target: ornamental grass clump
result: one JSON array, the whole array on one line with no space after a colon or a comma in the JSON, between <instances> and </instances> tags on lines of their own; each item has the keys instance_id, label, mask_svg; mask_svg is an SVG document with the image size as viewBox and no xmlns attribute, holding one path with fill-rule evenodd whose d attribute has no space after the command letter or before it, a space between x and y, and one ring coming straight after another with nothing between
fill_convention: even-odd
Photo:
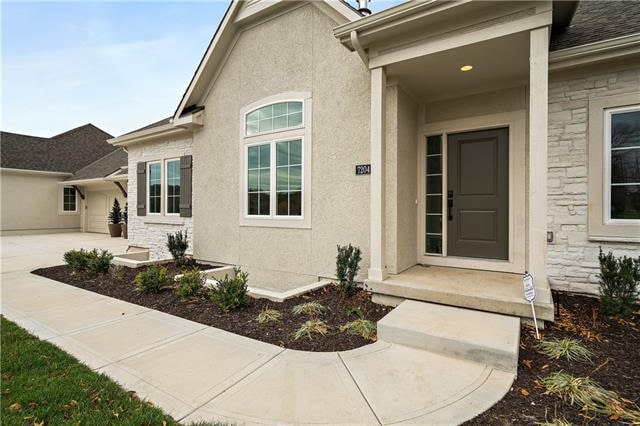
<instances>
[{"instance_id":1,"label":"ornamental grass clump","mask_svg":"<svg viewBox=\"0 0 640 426\"><path fill-rule=\"evenodd\" d=\"M229 275L225 275L225 278L218 282L216 286L209 291L209 296L217 305L221 309L226 312L247 305L250 300L248 293L248 288L247 284L248 278L248 273L241 271L239 267L234 269L235 274L234 277L229 277Z\"/></svg>"},{"instance_id":2,"label":"ornamental grass clump","mask_svg":"<svg viewBox=\"0 0 640 426\"><path fill-rule=\"evenodd\" d=\"M312 334L318 334L324 336L329 332L329 326L324 321L316 319L305 321L300 327L294 334L294 339L297 340L305 336L312 340Z\"/></svg>"},{"instance_id":3,"label":"ornamental grass clump","mask_svg":"<svg viewBox=\"0 0 640 426\"><path fill-rule=\"evenodd\" d=\"M312 301L313 302L308 302L296 305L292 309L293 314L296 315L317 316L322 314L326 309L323 305L318 302Z\"/></svg>"},{"instance_id":4,"label":"ornamental grass clump","mask_svg":"<svg viewBox=\"0 0 640 426\"><path fill-rule=\"evenodd\" d=\"M611 418L625 420L631 422L632 424L640 422L640 409L633 402L620 398L616 392L610 391L603 388L587 377L575 377L562 371L551 374L545 378L541 379L541 383L546 389L545 393L551 395L559 395L564 401L568 400L572 406L575 403L579 404L586 413L590 411L596 413L603 414Z\"/></svg>"},{"instance_id":5,"label":"ornamental grass clump","mask_svg":"<svg viewBox=\"0 0 640 426\"><path fill-rule=\"evenodd\" d=\"M194 268L184 272L177 280L175 288L175 292L179 297L184 298L191 297L197 294L200 289L205 285L206 277L198 268Z\"/></svg>"},{"instance_id":6,"label":"ornamental grass clump","mask_svg":"<svg viewBox=\"0 0 640 426\"><path fill-rule=\"evenodd\" d=\"M279 311L274 309L264 308L258 315L256 319L258 323L262 324L275 323L280 321L282 317L282 313Z\"/></svg>"},{"instance_id":7,"label":"ornamental grass clump","mask_svg":"<svg viewBox=\"0 0 640 426\"><path fill-rule=\"evenodd\" d=\"M550 358L555 359L565 358L569 361L590 362L593 356L592 352L583 345L579 340L571 338L565 338L561 339L553 339L540 342L537 346L537 350Z\"/></svg>"},{"instance_id":8,"label":"ornamental grass clump","mask_svg":"<svg viewBox=\"0 0 640 426\"><path fill-rule=\"evenodd\" d=\"M135 284L143 293L158 293L166 286L170 283L170 275L168 269L164 267L160 267L156 265L152 265L145 270L137 274L135 278Z\"/></svg>"},{"instance_id":9,"label":"ornamental grass clump","mask_svg":"<svg viewBox=\"0 0 640 426\"><path fill-rule=\"evenodd\" d=\"M620 257L616 257L610 252L605 255L601 248L598 257L600 265L600 274L598 275L600 282L600 311L606 315L619 315L624 318L632 313L639 294L640 282L640 255L638 258Z\"/></svg>"},{"instance_id":10,"label":"ornamental grass clump","mask_svg":"<svg viewBox=\"0 0 640 426\"><path fill-rule=\"evenodd\" d=\"M346 332L350 334L359 336L367 340L374 340L376 335L376 325L371 321L362 318L350 322L340 327L341 331Z\"/></svg>"},{"instance_id":11,"label":"ornamental grass clump","mask_svg":"<svg viewBox=\"0 0 640 426\"><path fill-rule=\"evenodd\" d=\"M338 285L341 291L342 291L348 295L353 295L357 289L357 285L355 282L355 278L360 268L359 264L361 259L361 251L359 247L354 247L350 244L347 246L337 246L338 253L336 259L336 276L338 279Z\"/></svg>"}]
</instances>

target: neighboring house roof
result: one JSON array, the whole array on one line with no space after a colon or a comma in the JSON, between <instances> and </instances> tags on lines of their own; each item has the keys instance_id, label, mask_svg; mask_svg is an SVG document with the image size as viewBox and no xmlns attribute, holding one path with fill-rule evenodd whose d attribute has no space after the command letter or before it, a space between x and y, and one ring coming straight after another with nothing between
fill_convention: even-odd
<instances>
[{"instance_id":1,"label":"neighboring house roof","mask_svg":"<svg viewBox=\"0 0 640 426\"><path fill-rule=\"evenodd\" d=\"M74 181L90 179L103 178L115 173L118 175L122 174L122 168L126 167L128 163L128 156L126 151L122 148L118 148L86 166L74 173L73 175L66 179L66 181Z\"/></svg>"},{"instance_id":2,"label":"neighboring house roof","mask_svg":"<svg viewBox=\"0 0 640 426\"><path fill-rule=\"evenodd\" d=\"M170 116L163 119L145 126L126 133L120 136L122 136L132 134L141 131L149 129L170 123L173 116Z\"/></svg>"},{"instance_id":3,"label":"neighboring house roof","mask_svg":"<svg viewBox=\"0 0 640 426\"><path fill-rule=\"evenodd\" d=\"M90 123L49 138L39 137L8 132L0 132L0 167L16 169L72 173L103 156L117 149L105 141L113 137Z\"/></svg>"},{"instance_id":4,"label":"neighboring house roof","mask_svg":"<svg viewBox=\"0 0 640 426\"><path fill-rule=\"evenodd\" d=\"M580 1L571 22L567 27L553 32L550 44L550 50L554 51L640 33L640 1Z\"/></svg>"}]
</instances>

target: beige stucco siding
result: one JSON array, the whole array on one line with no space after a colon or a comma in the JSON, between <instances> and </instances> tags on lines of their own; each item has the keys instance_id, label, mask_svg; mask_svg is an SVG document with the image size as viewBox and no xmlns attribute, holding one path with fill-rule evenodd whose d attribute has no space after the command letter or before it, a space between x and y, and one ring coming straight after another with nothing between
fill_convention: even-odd
<instances>
[{"instance_id":1,"label":"beige stucco siding","mask_svg":"<svg viewBox=\"0 0 640 426\"><path fill-rule=\"evenodd\" d=\"M368 265L369 231L369 177L354 175L355 164L369 163L369 74L357 56L350 53L333 39L332 29L336 24L315 6L306 5L241 32L205 101L205 126L194 133L194 238L195 256L202 259L240 265L251 273L251 285L284 289L306 284L322 276L334 276L336 244L355 243L363 249L362 271L366 273ZM311 139L312 149L311 172L311 229L296 229L240 226L240 168L242 164L239 147L241 143L240 111L243 107L267 97L290 91L310 92L312 97L312 126Z\"/></svg>"},{"instance_id":2,"label":"beige stucco siding","mask_svg":"<svg viewBox=\"0 0 640 426\"><path fill-rule=\"evenodd\" d=\"M7 171L3 170L0 174L2 199L1 203L1 230L2 234L20 233L78 231L81 225L79 212L74 214L61 214L61 187L59 183L65 177Z\"/></svg>"}]
</instances>

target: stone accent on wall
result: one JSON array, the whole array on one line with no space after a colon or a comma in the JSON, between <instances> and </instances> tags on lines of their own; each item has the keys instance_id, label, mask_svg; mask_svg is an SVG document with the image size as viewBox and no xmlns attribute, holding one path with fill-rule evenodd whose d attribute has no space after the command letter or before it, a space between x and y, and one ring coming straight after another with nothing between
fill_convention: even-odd
<instances>
[{"instance_id":1,"label":"stone accent on wall","mask_svg":"<svg viewBox=\"0 0 640 426\"><path fill-rule=\"evenodd\" d=\"M548 246L547 260L549 281L552 288L582 293L598 294L598 256L599 246L605 251L612 251L617 255L639 255L640 244L597 241L589 241L587 228L588 152L588 114L589 100L597 98L640 91L640 68L623 71L597 74L587 77L550 81L549 88L548 180L548 230L554 232L556 240Z\"/></svg>"},{"instance_id":2,"label":"stone accent on wall","mask_svg":"<svg viewBox=\"0 0 640 426\"><path fill-rule=\"evenodd\" d=\"M129 195L128 202L128 236L130 245L150 249L150 259L163 259L172 257L166 248L167 234L176 232L180 230L186 230L188 234L189 245L188 254L193 254L193 217L165 216L137 216L136 212L137 194L137 163L141 161L153 161L176 158L185 155L192 154L192 137L183 139L171 139L158 142L148 142L127 147L128 153L128 191ZM197 199L196 189L193 187L193 203Z\"/></svg>"}]
</instances>

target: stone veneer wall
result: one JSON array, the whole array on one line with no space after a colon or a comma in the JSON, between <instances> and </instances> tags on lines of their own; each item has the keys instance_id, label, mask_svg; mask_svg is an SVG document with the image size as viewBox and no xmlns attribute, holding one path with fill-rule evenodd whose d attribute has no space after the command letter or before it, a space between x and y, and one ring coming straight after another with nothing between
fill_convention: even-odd
<instances>
[{"instance_id":1,"label":"stone veneer wall","mask_svg":"<svg viewBox=\"0 0 640 426\"><path fill-rule=\"evenodd\" d=\"M588 133L588 101L592 99L640 91L640 68L616 72L601 72L585 77L550 81L549 88L548 183L548 229L555 233L555 241L549 245L547 258L549 282L552 288L583 293L597 294L599 266L597 257L600 245L604 251L612 250L616 255L639 256L640 244L597 241L588 241L587 218L588 201L587 197Z\"/></svg>"},{"instance_id":2,"label":"stone veneer wall","mask_svg":"<svg viewBox=\"0 0 640 426\"><path fill-rule=\"evenodd\" d=\"M187 229L189 244L188 254L193 254L193 217L188 218L175 216L137 216L136 204L137 200L137 163L141 161L154 161L175 158L192 153L192 137L181 139L173 139L156 142L138 144L128 147L128 191L130 195L128 199L128 239L131 246L141 247L150 249L150 259L162 259L172 257L166 248L167 234ZM192 200L196 200L196 191L193 187Z\"/></svg>"}]
</instances>

